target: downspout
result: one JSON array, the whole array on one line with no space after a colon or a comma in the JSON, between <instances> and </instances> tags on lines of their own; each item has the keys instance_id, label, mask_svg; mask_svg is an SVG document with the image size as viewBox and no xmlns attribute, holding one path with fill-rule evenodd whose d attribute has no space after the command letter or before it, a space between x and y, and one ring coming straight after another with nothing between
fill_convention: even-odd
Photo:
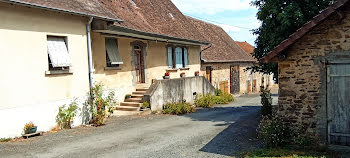
<instances>
[{"instance_id":1,"label":"downspout","mask_svg":"<svg viewBox=\"0 0 350 158\"><path fill-rule=\"evenodd\" d=\"M211 43L208 47L200 51L200 60L203 61L204 61L202 57L202 52L212 47L212 45Z\"/></svg>"},{"instance_id":2,"label":"downspout","mask_svg":"<svg viewBox=\"0 0 350 158\"><path fill-rule=\"evenodd\" d=\"M91 24L94 18L92 17L90 17L90 19L86 26L87 33L87 37L88 53L88 58L89 74L89 88L92 89L93 87L93 69L92 54L91 37Z\"/></svg>"}]
</instances>

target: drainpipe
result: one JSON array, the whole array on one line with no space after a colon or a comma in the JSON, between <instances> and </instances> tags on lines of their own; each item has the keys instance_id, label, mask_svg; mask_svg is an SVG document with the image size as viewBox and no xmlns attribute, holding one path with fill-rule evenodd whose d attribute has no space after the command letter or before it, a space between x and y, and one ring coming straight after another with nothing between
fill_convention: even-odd
<instances>
[{"instance_id":1,"label":"drainpipe","mask_svg":"<svg viewBox=\"0 0 350 158\"><path fill-rule=\"evenodd\" d=\"M208 47L200 51L200 57L201 61L204 61L202 57L202 52L212 47L212 45L211 43Z\"/></svg>"},{"instance_id":2,"label":"drainpipe","mask_svg":"<svg viewBox=\"0 0 350 158\"><path fill-rule=\"evenodd\" d=\"M89 73L89 85L90 89L93 88L93 69L92 54L91 37L91 24L93 20L93 17L90 17L90 19L86 26L87 33L87 37L88 53L88 57Z\"/></svg>"}]
</instances>

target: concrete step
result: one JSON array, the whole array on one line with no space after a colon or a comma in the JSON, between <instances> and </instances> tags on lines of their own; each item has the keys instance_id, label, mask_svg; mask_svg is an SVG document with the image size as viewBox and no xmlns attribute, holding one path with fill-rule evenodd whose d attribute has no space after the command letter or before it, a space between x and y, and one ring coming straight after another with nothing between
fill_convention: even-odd
<instances>
[{"instance_id":1,"label":"concrete step","mask_svg":"<svg viewBox=\"0 0 350 158\"><path fill-rule=\"evenodd\" d=\"M140 111L140 107L126 106L117 106L116 108L117 112L118 110L121 111Z\"/></svg>"},{"instance_id":2,"label":"concrete step","mask_svg":"<svg viewBox=\"0 0 350 158\"><path fill-rule=\"evenodd\" d=\"M138 94L141 95L139 94L143 95L147 92L145 91L137 91L132 93L133 94Z\"/></svg>"},{"instance_id":3,"label":"concrete step","mask_svg":"<svg viewBox=\"0 0 350 158\"><path fill-rule=\"evenodd\" d=\"M136 91L147 91L149 89L147 88L137 88Z\"/></svg>"},{"instance_id":4,"label":"concrete step","mask_svg":"<svg viewBox=\"0 0 350 158\"><path fill-rule=\"evenodd\" d=\"M141 94L134 94L130 96L133 98L143 98L145 96Z\"/></svg>"},{"instance_id":5,"label":"concrete step","mask_svg":"<svg viewBox=\"0 0 350 158\"><path fill-rule=\"evenodd\" d=\"M124 102L134 102L141 103L142 99L143 98L127 98L129 99L125 99Z\"/></svg>"},{"instance_id":6,"label":"concrete step","mask_svg":"<svg viewBox=\"0 0 350 158\"><path fill-rule=\"evenodd\" d=\"M126 116L137 115L143 112L139 111L124 111L116 110L116 112L115 110L111 116L114 117Z\"/></svg>"},{"instance_id":7,"label":"concrete step","mask_svg":"<svg viewBox=\"0 0 350 158\"><path fill-rule=\"evenodd\" d=\"M122 102L121 101L120 106L124 106L137 107L141 107L141 103L135 102Z\"/></svg>"}]
</instances>

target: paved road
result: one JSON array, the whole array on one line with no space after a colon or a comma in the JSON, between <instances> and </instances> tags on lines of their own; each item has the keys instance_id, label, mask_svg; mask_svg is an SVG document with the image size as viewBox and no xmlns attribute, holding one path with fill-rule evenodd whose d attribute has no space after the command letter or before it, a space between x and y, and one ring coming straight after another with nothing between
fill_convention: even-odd
<instances>
[{"instance_id":1,"label":"paved road","mask_svg":"<svg viewBox=\"0 0 350 158\"><path fill-rule=\"evenodd\" d=\"M84 127L60 132L13 143L4 143L0 144L0 157L85 157L111 157L132 158L143 157L147 158L190 157L198 157L202 158L207 157L213 158L218 157L231 157L240 152L245 150L249 150L261 147L261 143L256 138L255 132L258 122L260 109L259 105L260 99L258 96L246 96L237 98L234 103L210 109L201 109L192 114L180 116L158 115L141 116L110 118L105 126L97 128L91 127Z\"/></svg>"}]
</instances>

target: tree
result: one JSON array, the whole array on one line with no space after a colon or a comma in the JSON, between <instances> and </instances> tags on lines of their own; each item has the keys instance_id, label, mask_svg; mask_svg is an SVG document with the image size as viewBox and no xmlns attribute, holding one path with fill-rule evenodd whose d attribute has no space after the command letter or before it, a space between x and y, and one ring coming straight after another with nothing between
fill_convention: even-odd
<instances>
[{"instance_id":1,"label":"tree","mask_svg":"<svg viewBox=\"0 0 350 158\"><path fill-rule=\"evenodd\" d=\"M333 3L333 0L256 0L252 1L252 5L258 7L257 19L262 22L261 26L257 29L253 30L253 34L258 35L258 37L255 42L257 48L255 50L253 54L255 58L259 59L263 57L281 42L286 39L304 24L309 21L323 10ZM276 63L269 63L267 64L259 62L258 66L251 67L255 72L261 72L270 74L274 73L277 78L277 74L278 68Z\"/></svg>"}]
</instances>

